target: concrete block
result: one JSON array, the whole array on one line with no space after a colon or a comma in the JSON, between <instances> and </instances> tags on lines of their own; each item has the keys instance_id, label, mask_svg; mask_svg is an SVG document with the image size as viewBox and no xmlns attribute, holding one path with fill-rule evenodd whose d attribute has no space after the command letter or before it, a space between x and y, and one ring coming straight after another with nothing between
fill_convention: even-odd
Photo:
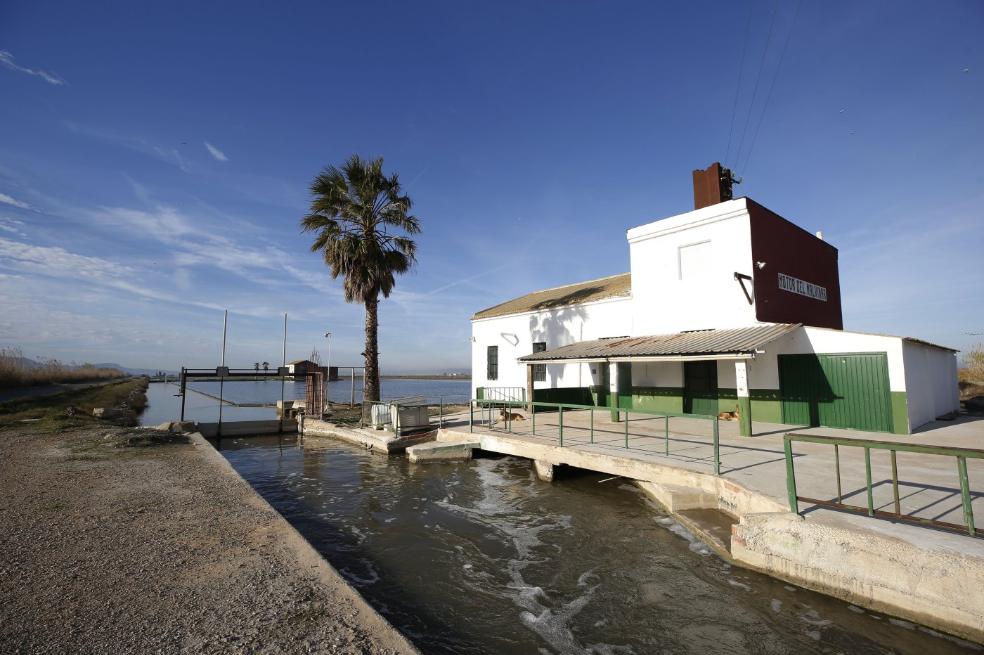
<instances>
[{"instance_id":1,"label":"concrete block","mask_svg":"<svg viewBox=\"0 0 984 655\"><path fill-rule=\"evenodd\" d=\"M670 512L694 509L717 509L719 505L717 494L710 492L698 487L692 487L673 484L641 481L635 483L649 496Z\"/></svg>"},{"instance_id":2,"label":"concrete block","mask_svg":"<svg viewBox=\"0 0 984 655\"><path fill-rule=\"evenodd\" d=\"M463 461L472 459L474 447L478 444L467 444L448 442L435 442L412 445L405 450L411 463L420 463L430 461Z\"/></svg>"},{"instance_id":3,"label":"concrete block","mask_svg":"<svg viewBox=\"0 0 984 655\"><path fill-rule=\"evenodd\" d=\"M533 460L535 470L537 476L541 481L548 482L552 482L554 475L554 466L548 462L540 460Z\"/></svg>"}]
</instances>

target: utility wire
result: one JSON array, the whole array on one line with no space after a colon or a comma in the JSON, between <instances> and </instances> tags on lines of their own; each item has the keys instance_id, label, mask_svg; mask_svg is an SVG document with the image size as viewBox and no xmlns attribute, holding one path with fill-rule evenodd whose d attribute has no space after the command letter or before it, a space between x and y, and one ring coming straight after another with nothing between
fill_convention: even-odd
<instances>
[{"instance_id":1,"label":"utility wire","mask_svg":"<svg viewBox=\"0 0 984 655\"><path fill-rule=\"evenodd\" d=\"M776 16L778 8L779 0L775 0L770 20L767 36L753 90L753 95L749 107L735 159L737 163L740 159L740 156L751 117L765 62L770 43Z\"/></svg>"},{"instance_id":2,"label":"utility wire","mask_svg":"<svg viewBox=\"0 0 984 655\"><path fill-rule=\"evenodd\" d=\"M732 144L739 97L742 86L744 63L751 28L752 10L754 4L749 0L745 32L738 69L738 76L730 125L728 141L724 161L728 164Z\"/></svg>"},{"instance_id":3,"label":"utility wire","mask_svg":"<svg viewBox=\"0 0 984 655\"><path fill-rule=\"evenodd\" d=\"M796 6L794 12L785 41L781 50L774 74L769 87L758 122L752 136L746 157L744 166L740 167L743 176L746 174L755 143L766 114L776 81L779 76L785 53L791 39L798 13L802 3L801 0L797 0Z\"/></svg>"}]
</instances>

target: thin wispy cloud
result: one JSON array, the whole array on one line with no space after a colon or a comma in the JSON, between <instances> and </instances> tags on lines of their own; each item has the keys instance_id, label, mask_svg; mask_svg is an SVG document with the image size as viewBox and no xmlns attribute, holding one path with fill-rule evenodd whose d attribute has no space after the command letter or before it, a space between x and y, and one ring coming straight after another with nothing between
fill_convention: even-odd
<instances>
[{"instance_id":1,"label":"thin wispy cloud","mask_svg":"<svg viewBox=\"0 0 984 655\"><path fill-rule=\"evenodd\" d=\"M50 84L58 86L64 85L65 81L57 74L40 69L34 69L22 66L14 62L14 56L8 51L4 50L0 50L0 64L11 70L33 76L39 77Z\"/></svg>"},{"instance_id":2,"label":"thin wispy cloud","mask_svg":"<svg viewBox=\"0 0 984 655\"><path fill-rule=\"evenodd\" d=\"M228 161L228 157L219 149L208 142L204 140L204 145L212 157L216 160L222 162Z\"/></svg>"},{"instance_id":3,"label":"thin wispy cloud","mask_svg":"<svg viewBox=\"0 0 984 655\"><path fill-rule=\"evenodd\" d=\"M4 193L0 193L0 203L10 205L22 209L30 209L30 205L24 202L18 200Z\"/></svg>"},{"instance_id":4,"label":"thin wispy cloud","mask_svg":"<svg viewBox=\"0 0 984 655\"><path fill-rule=\"evenodd\" d=\"M0 217L0 231L6 232L20 236L26 236L21 228L24 226L24 222L8 217Z\"/></svg>"},{"instance_id":5,"label":"thin wispy cloud","mask_svg":"<svg viewBox=\"0 0 984 655\"><path fill-rule=\"evenodd\" d=\"M117 133L113 131L79 124L72 121L64 121L63 124L71 131L80 135L100 140L144 154L174 166L187 173L189 172L189 167L177 149L173 147L163 146L153 143L145 139Z\"/></svg>"}]
</instances>

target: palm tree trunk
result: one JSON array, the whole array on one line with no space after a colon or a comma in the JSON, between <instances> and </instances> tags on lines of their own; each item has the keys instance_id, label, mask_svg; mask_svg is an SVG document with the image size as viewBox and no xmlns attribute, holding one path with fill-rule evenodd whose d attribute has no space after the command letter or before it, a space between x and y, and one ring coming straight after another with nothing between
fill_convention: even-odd
<instances>
[{"instance_id":1,"label":"palm tree trunk","mask_svg":"<svg viewBox=\"0 0 984 655\"><path fill-rule=\"evenodd\" d=\"M378 296L365 302L365 364L363 401L378 401L380 397L380 388L378 358Z\"/></svg>"}]
</instances>

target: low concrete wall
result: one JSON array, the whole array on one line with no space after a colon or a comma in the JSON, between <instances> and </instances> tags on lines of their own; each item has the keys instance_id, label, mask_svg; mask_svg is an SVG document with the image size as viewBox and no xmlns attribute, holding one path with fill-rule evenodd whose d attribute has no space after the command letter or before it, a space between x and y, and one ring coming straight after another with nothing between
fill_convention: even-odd
<instances>
[{"instance_id":1,"label":"low concrete wall","mask_svg":"<svg viewBox=\"0 0 984 655\"><path fill-rule=\"evenodd\" d=\"M898 616L979 642L984 642L984 554L978 540L941 533L918 527L893 525L891 535L878 533L876 525L866 524L863 528L851 526L845 519L835 524L818 519L805 520L800 516L787 512L779 514L744 515L733 529L731 553L736 563L855 604Z\"/></svg>"},{"instance_id":2,"label":"low concrete wall","mask_svg":"<svg viewBox=\"0 0 984 655\"><path fill-rule=\"evenodd\" d=\"M338 426L330 422L314 419L305 419L303 423L303 435L317 437L332 437L373 451L385 454L403 452L407 447L435 440L435 433L431 432L414 435L405 435L397 438L390 431L367 428L355 428Z\"/></svg>"},{"instance_id":3,"label":"low concrete wall","mask_svg":"<svg viewBox=\"0 0 984 655\"><path fill-rule=\"evenodd\" d=\"M297 421L292 419L286 419L282 422L278 420L232 421L222 423L222 437L261 435L284 433L296 433L298 429ZM216 437L218 433L218 423L197 423L197 429L204 436L210 438Z\"/></svg>"}]
</instances>

